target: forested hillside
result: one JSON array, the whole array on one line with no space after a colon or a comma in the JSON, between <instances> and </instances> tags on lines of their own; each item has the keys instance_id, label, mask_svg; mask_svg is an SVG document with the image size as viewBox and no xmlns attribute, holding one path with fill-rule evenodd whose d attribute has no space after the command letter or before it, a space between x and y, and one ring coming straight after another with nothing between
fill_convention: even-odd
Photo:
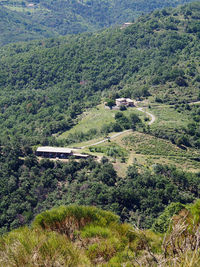
<instances>
[{"instance_id":1,"label":"forested hillside","mask_svg":"<svg viewBox=\"0 0 200 267\"><path fill-rule=\"evenodd\" d=\"M1 5L2 2L0 1L0 46L11 42L27 41L30 40L39 39L58 36L58 34L57 33L50 30L44 26L32 21L29 17L24 14L23 13L14 11L4 7L5 6Z\"/></svg>"},{"instance_id":2,"label":"forested hillside","mask_svg":"<svg viewBox=\"0 0 200 267\"><path fill-rule=\"evenodd\" d=\"M129 168L123 178L119 177L113 167L112 163L103 157L100 162L90 159L77 162L72 159L64 163L60 161L51 161L47 159L38 160L29 146L21 146L16 140L14 143L6 144L2 144L0 156L0 229L0 233L2 233L31 222L34 216L42 211L59 205L63 205L75 203L82 205L92 205L114 212L120 216L120 220L135 224L143 228L150 228L156 219L171 202L179 202L183 204L190 203L200 196L200 175L181 171L173 167L155 164L150 168L133 164Z\"/></svg>"},{"instance_id":3,"label":"forested hillside","mask_svg":"<svg viewBox=\"0 0 200 267\"><path fill-rule=\"evenodd\" d=\"M155 101L172 104L180 103L199 99L200 73L199 65L200 33L200 3L195 3L174 9L158 11L141 18L131 26L123 30L119 28L106 30L98 33L77 35L73 37L65 37L32 42L25 44L14 44L0 48L0 119L1 127L0 132L3 143L14 136L20 139L22 143L34 144L57 144L53 134L68 130L74 123L73 119L86 108L93 106L101 101L102 96L113 96L139 98L151 95L155 96Z\"/></svg>"},{"instance_id":4,"label":"forested hillside","mask_svg":"<svg viewBox=\"0 0 200 267\"><path fill-rule=\"evenodd\" d=\"M148 13L158 8L162 8L170 6L174 7L180 4L191 2L191 0L170 0L164 1L158 0L154 1L150 0L145 1L133 0L126 0L122 1L118 0L84 0L80 1L74 0L66 0L68 1L60 0L53 1L47 0L23 0L1 0L0 3L1 10L0 11L0 46L11 42L32 40L33 39L41 39L42 37L46 37L69 34L74 34L88 31L92 31L113 25L120 24L124 22L131 21L143 13Z\"/></svg>"}]
</instances>

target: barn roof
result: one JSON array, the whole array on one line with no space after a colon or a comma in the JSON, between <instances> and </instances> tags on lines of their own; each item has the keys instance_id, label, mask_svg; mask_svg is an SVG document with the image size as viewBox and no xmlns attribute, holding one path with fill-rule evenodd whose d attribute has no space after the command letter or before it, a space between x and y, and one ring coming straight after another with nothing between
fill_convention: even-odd
<instances>
[{"instance_id":1,"label":"barn roof","mask_svg":"<svg viewBox=\"0 0 200 267\"><path fill-rule=\"evenodd\" d=\"M47 152L52 153L50 152L57 153L71 153L72 151L72 150L68 148L58 147L54 147L47 146L43 147L38 147L36 151L39 152Z\"/></svg>"}]
</instances>

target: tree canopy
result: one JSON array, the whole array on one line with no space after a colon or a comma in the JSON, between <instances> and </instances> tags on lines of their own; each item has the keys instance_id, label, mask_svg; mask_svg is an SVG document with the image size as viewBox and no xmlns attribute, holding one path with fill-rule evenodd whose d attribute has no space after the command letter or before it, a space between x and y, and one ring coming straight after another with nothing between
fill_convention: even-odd
<instances>
[{"instance_id":1,"label":"tree canopy","mask_svg":"<svg viewBox=\"0 0 200 267\"><path fill-rule=\"evenodd\" d=\"M157 11L149 15L142 17L132 25L123 30L115 28L92 34L83 34L72 37L54 38L41 41L9 45L0 49L0 117L1 127L0 132L2 136L11 138L16 136L29 144L57 144L54 135L67 130L74 124L74 118L86 108L93 106L100 102L102 95L108 95L113 91L121 97L128 97L137 98L146 97L150 93L165 102L172 104L178 101L195 100L199 98L199 54L199 43L198 18L200 10L199 3L194 3L173 10ZM176 25L177 29L170 29L166 27L167 22ZM192 25L197 25L195 30L191 30ZM186 81L178 85L179 81Z\"/></svg>"}]
</instances>

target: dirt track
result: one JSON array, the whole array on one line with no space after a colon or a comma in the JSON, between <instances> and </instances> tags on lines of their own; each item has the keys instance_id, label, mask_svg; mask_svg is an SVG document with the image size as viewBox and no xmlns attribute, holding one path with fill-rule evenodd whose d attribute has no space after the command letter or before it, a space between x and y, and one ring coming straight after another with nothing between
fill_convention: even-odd
<instances>
[{"instance_id":1,"label":"dirt track","mask_svg":"<svg viewBox=\"0 0 200 267\"><path fill-rule=\"evenodd\" d=\"M150 125L156 120L156 117L152 114L148 112L147 112L142 108L141 107L136 109L138 110L145 113L152 118L151 119L151 121L147 124Z\"/></svg>"}]
</instances>

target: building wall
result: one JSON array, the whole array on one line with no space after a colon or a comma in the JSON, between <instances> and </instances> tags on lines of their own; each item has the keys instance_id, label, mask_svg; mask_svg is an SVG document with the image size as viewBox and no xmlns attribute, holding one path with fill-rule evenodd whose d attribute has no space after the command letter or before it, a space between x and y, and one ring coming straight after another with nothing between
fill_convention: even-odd
<instances>
[{"instance_id":1,"label":"building wall","mask_svg":"<svg viewBox=\"0 0 200 267\"><path fill-rule=\"evenodd\" d=\"M71 157L73 157L77 159L79 159L84 158L84 159L89 157L89 155L83 155L79 154L67 153L51 152L46 152L36 151L36 156L47 158L52 158L67 159Z\"/></svg>"},{"instance_id":2,"label":"building wall","mask_svg":"<svg viewBox=\"0 0 200 267\"><path fill-rule=\"evenodd\" d=\"M127 106L132 106L130 107L134 106L134 102L130 102L125 99L126 100L120 100L122 101L116 100L116 106L120 107L121 106L123 105L129 107Z\"/></svg>"}]
</instances>

